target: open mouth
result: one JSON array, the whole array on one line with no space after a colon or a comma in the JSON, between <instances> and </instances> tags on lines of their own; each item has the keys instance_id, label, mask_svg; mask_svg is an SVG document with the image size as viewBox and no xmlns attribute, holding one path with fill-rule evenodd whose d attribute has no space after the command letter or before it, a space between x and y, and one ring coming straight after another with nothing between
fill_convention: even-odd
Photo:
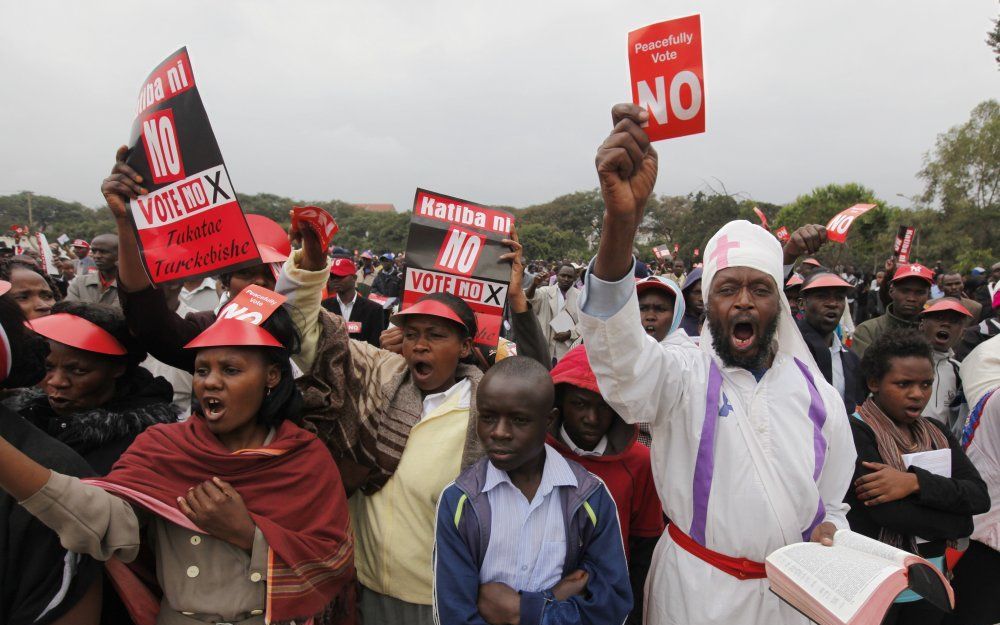
<instances>
[{"instance_id":1,"label":"open mouth","mask_svg":"<svg viewBox=\"0 0 1000 625\"><path fill-rule=\"evenodd\" d=\"M52 407L58 409L64 408L70 404L71 400L63 397L55 396L49 396L48 399L49 402Z\"/></svg>"},{"instance_id":2,"label":"open mouth","mask_svg":"<svg viewBox=\"0 0 1000 625\"><path fill-rule=\"evenodd\" d=\"M935 335L936 341L943 343L950 341L950 332L943 330L939 330Z\"/></svg>"},{"instance_id":3,"label":"open mouth","mask_svg":"<svg viewBox=\"0 0 1000 625\"><path fill-rule=\"evenodd\" d=\"M924 407L918 406L907 406L905 409L905 414L911 419L915 419L921 416L922 411Z\"/></svg>"},{"instance_id":4,"label":"open mouth","mask_svg":"<svg viewBox=\"0 0 1000 625\"><path fill-rule=\"evenodd\" d=\"M644 328L645 332L650 335L654 335L656 330L654 325L648 324L644 326Z\"/></svg>"},{"instance_id":5,"label":"open mouth","mask_svg":"<svg viewBox=\"0 0 1000 625\"><path fill-rule=\"evenodd\" d=\"M738 350L748 350L753 344L753 339L755 334L754 329L752 324L748 322L739 322L734 325L731 338L734 348Z\"/></svg>"},{"instance_id":6,"label":"open mouth","mask_svg":"<svg viewBox=\"0 0 1000 625\"><path fill-rule=\"evenodd\" d=\"M216 398L205 398L203 403L204 414L207 420L216 421L221 419L225 409L225 406L223 402Z\"/></svg>"},{"instance_id":7,"label":"open mouth","mask_svg":"<svg viewBox=\"0 0 1000 625\"><path fill-rule=\"evenodd\" d=\"M429 376L433 371L433 366L426 362L419 361L412 364L412 368L413 374L417 377L421 378L425 378Z\"/></svg>"}]
</instances>

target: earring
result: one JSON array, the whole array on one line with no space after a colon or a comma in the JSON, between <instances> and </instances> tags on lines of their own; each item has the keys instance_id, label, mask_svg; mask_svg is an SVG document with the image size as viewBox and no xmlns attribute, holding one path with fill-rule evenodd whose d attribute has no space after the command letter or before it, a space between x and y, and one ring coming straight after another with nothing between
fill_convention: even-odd
<instances>
[{"instance_id":1,"label":"earring","mask_svg":"<svg viewBox=\"0 0 1000 625\"><path fill-rule=\"evenodd\" d=\"M265 397L269 396L272 390L273 390L272 387L266 387L266 390Z\"/></svg>"}]
</instances>

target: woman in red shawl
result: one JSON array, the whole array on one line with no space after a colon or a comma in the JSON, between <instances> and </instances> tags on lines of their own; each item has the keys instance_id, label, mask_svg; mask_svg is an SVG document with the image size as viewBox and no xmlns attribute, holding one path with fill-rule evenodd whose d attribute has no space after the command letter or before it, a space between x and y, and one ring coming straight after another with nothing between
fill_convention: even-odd
<instances>
[{"instance_id":1,"label":"woman in red shawl","mask_svg":"<svg viewBox=\"0 0 1000 625\"><path fill-rule=\"evenodd\" d=\"M353 550L346 499L338 470L325 446L311 434L294 425L301 399L293 381L288 357L298 349L298 338L288 312L279 305L261 325L227 318L214 323L187 346L197 350L194 375L195 412L187 422L150 427L137 438L104 479L83 481L45 469L0 438L0 486L19 500L26 509L59 534L67 549L103 560L138 625L192 625L223 622L257 625L268 623L353 623ZM113 347L114 338L98 326L76 323L63 340L79 343L82 348ZM140 579L151 583L153 569L161 598Z\"/></svg>"}]
</instances>

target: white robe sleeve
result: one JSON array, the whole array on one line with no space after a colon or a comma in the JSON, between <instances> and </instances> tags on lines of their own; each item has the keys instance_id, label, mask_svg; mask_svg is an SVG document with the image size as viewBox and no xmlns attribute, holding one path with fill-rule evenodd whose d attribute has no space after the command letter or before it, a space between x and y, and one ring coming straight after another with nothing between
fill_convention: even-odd
<instances>
[{"instance_id":1,"label":"white robe sleeve","mask_svg":"<svg viewBox=\"0 0 1000 625\"><path fill-rule=\"evenodd\" d=\"M841 398L834 388L827 384L820 384L819 389L827 409L828 416L823 431L828 445L826 459L818 483L818 489L824 503L826 512L824 521L831 522L839 529L850 529L846 516L850 506L843 501L853 478L857 456L848 416Z\"/></svg>"},{"instance_id":2,"label":"white robe sleeve","mask_svg":"<svg viewBox=\"0 0 1000 625\"><path fill-rule=\"evenodd\" d=\"M642 328L634 279L631 271L618 282L606 282L595 277L588 271L584 289L580 296L580 315L579 330L587 349L588 357L604 398L627 423L653 422L667 417L681 405L688 388L705 389L705 354L692 345L661 345L650 339Z\"/></svg>"}]
</instances>

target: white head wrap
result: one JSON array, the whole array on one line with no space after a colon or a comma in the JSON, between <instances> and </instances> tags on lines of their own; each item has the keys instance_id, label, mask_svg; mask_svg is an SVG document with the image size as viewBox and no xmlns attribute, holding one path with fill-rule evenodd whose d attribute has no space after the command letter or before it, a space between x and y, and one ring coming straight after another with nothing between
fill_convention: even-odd
<instances>
[{"instance_id":1,"label":"white head wrap","mask_svg":"<svg viewBox=\"0 0 1000 625\"><path fill-rule=\"evenodd\" d=\"M760 226L745 220L738 220L727 223L711 238L705 249L702 281L701 286L707 311L712 282L717 272L728 267L747 267L761 271L772 277L780 300L776 338L779 352L797 358L812 370L817 379L824 378L799 331L792 316L788 302L783 290L784 278L783 251L780 243L771 233ZM706 321L703 327L700 345L703 350L714 353L710 324Z\"/></svg>"}]
</instances>

